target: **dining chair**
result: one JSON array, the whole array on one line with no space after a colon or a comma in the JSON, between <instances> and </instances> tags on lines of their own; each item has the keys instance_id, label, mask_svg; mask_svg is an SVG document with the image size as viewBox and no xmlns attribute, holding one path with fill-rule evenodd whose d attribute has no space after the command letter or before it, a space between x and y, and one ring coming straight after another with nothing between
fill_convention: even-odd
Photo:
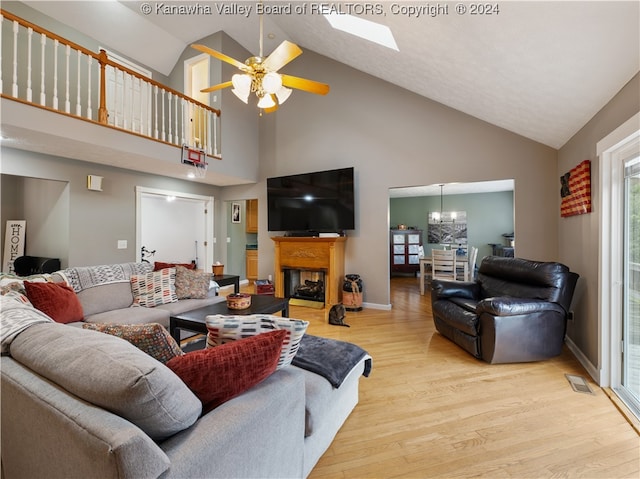
<instances>
[{"instance_id":1,"label":"dining chair","mask_svg":"<svg viewBox=\"0 0 640 479\"><path fill-rule=\"evenodd\" d=\"M476 261L478 252L478 248L473 246L469 248L468 259L469 264L468 267L468 281L472 281L475 279L475 275Z\"/></svg>"},{"instance_id":2,"label":"dining chair","mask_svg":"<svg viewBox=\"0 0 640 479\"><path fill-rule=\"evenodd\" d=\"M456 257L455 250L438 250L434 249L432 252L432 279L457 280L456 263Z\"/></svg>"}]
</instances>

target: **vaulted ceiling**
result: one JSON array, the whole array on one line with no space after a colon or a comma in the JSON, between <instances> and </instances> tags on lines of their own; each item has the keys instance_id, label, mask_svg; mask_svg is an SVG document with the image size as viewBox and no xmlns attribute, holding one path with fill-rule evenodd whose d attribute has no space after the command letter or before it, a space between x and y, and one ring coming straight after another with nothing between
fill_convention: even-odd
<instances>
[{"instance_id":1,"label":"vaulted ceiling","mask_svg":"<svg viewBox=\"0 0 640 479\"><path fill-rule=\"evenodd\" d=\"M551 147L560 148L640 70L640 1L602 1L532 2L509 1L494 2L490 14L472 14L472 4L465 2L466 12L457 12L455 2L324 3L357 13L366 5L378 8L378 12L364 16L369 19L387 25L395 36L399 51L391 50L332 28L313 2L264 2L283 8L282 14L264 15L266 55L285 39L396 85ZM259 22L255 2L154 2L111 1L28 1L24 3L90 36L127 56L164 74L168 74L189 44L222 29L248 50L258 54ZM172 5L190 6L195 14L169 13ZM304 8L307 13L295 13ZM331 84L331 78L321 79Z\"/></svg>"}]
</instances>

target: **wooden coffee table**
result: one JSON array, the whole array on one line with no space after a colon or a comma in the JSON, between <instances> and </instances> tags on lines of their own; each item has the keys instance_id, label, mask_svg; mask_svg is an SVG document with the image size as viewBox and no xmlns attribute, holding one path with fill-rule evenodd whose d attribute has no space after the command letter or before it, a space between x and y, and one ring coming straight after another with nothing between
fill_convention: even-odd
<instances>
[{"instance_id":1,"label":"wooden coffee table","mask_svg":"<svg viewBox=\"0 0 640 479\"><path fill-rule=\"evenodd\" d=\"M229 309L225 301L193 310L170 317L170 327L169 329L171 336L180 344L180 330L184 329L193 332L205 334L208 332L206 326L206 316L219 314L226 315L274 314L280 312L283 317L288 317L289 313L289 298L278 298L268 295L251 295L251 307L240 310Z\"/></svg>"}]
</instances>

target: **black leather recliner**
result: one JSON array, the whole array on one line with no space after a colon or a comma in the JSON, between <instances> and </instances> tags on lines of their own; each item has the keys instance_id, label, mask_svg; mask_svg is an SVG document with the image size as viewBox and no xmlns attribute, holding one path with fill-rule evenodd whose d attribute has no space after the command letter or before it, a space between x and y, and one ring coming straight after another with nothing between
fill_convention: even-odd
<instances>
[{"instance_id":1,"label":"black leather recliner","mask_svg":"<svg viewBox=\"0 0 640 479\"><path fill-rule=\"evenodd\" d=\"M568 267L560 263L532 261L520 258L490 256L484 258L479 268L476 281L470 282L433 280L431 294L432 312L437 331L477 358L490 363L512 363L544 360L560 354L563 346L568 313L578 277L576 273L570 272Z\"/></svg>"}]
</instances>

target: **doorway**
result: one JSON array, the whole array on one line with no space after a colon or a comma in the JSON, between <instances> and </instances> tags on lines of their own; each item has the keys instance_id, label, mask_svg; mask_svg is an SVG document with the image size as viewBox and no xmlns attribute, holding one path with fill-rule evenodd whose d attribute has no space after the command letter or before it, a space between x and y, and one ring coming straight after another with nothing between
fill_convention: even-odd
<instances>
[{"instance_id":1,"label":"doorway","mask_svg":"<svg viewBox=\"0 0 640 479\"><path fill-rule=\"evenodd\" d=\"M143 247L146 251L144 259L150 262L187 263L195 262L198 269L210 272L213 261L213 198L204 196L140 187L136 187L136 248L137 262L143 259Z\"/></svg>"},{"instance_id":2,"label":"doorway","mask_svg":"<svg viewBox=\"0 0 640 479\"><path fill-rule=\"evenodd\" d=\"M600 230L599 295L601 299L599 315L600 357L601 366L599 384L604 387L610 387L636 417L640 418L640 279L637 274L640 267L640 220L638 213L640 202L640 131L638 127L640 117L638 113L598 143L597 152L600 159L600 188L602 192L600 200L601 222Z\"/></svg>"},{"instance_id":3,"label":"doorway","mask_svg":"<svg viewBox=\"0 0 640 479\"><path fill-rule=\"evenodd\" d=\"M209 55L203 54L189 59L184 62L184 76L185 94L199 102L209 106L209 93L202 93L201 90L206 88L210 85L209 80ZM189 146L201 148L205 138L206 124L206 111L199 108L195 110L193 105L189 103L189 109L185 111L184 123L187 129L186 134L187 142Z\"/></svg>"}]
</instances>

